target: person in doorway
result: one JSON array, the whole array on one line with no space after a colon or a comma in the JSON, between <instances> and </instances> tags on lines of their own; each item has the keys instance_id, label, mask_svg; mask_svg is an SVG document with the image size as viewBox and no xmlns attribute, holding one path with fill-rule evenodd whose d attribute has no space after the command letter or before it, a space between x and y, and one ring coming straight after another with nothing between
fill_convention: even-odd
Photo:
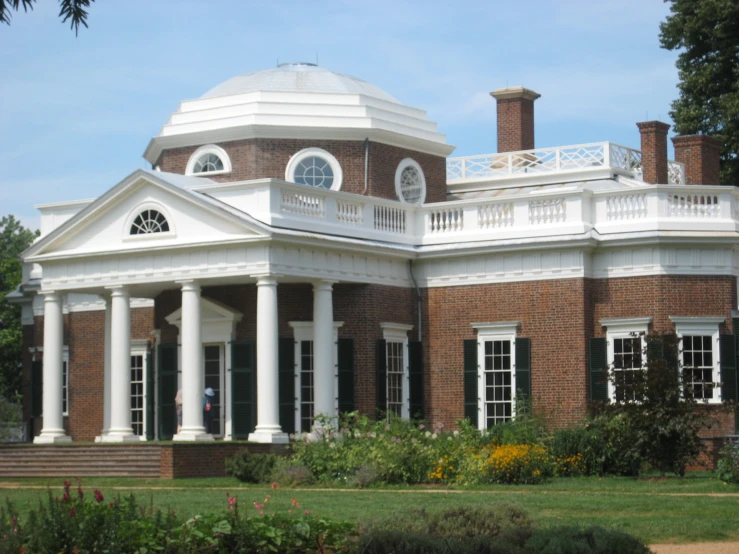
<instances>
[{"instance_id":1,"label":"person in doorway","mask_svg":"<svg viewBox=\"0 0 739 554\"><path fill-rule=\"evenodd\" d=\"M203 401L203 420L206 432L207 433L212 433L212 424L214 412L213 401L215 394L214 390L209 387L205 389Z\"/></svg>"},{"instance_id":2,"label":"person in doorway","mask_svg":"<svg viewBox=\"0 0 739 554\"><path fill-rule=\"evenodd\" d=\"M177 392L175 397L175 401L177 421L177 434L181 433L182 421L182 389L180 388Z\"/></svg>"}]
</instances>

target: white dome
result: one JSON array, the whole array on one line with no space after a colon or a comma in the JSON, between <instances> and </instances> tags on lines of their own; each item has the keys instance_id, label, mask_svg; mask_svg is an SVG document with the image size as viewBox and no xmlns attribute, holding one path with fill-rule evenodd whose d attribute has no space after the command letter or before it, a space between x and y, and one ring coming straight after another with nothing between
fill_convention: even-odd
<instances>
[{"instance_id":1,"label":"white dome","mask_svg":"<svg viewBox=\"0 0 739 554\"><path fill-rule=\"evenodd\" d=\"M268 92L329 93L337 93L360 94L384 100L390 102L399 103L396 99L379 88L363 80L333 72L311 63L301 63L284 63L275 68L241 75L230 79L212 88L200 98L205 99L259 91Z\"/></svg>"}]
</instances>

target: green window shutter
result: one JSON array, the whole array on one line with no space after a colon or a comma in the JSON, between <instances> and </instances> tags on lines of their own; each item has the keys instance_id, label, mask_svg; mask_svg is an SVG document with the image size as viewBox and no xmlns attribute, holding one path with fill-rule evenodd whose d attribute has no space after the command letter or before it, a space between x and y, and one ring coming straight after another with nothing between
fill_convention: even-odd
<instances>
[{"instance_id":1,"label":"green window shutter","mask_svg":"<svg viewBox=\"0 0 739 554\"><path fill-rule=\"evenodd\" d=\"M464 340L463 346L464 362L463 382L464 388L464 417L469 419L474 428L479 426L479 410L478 406L479 398L479 376L478 353L478 342L476 338L469 340Z\"/></svg>"},{"instance_id":2,"label":"green window shutter","mask_svg":"<svg viewBox=\"0 0 739 554\"><path fill-rule=\"evenodd\" d=\"M43 364L40 360L31 362L31 417L38 417L42 416L43 406Z\"/></svg>"},{"instance_id":3,"label":"green window shutter","mask_svg":"<svg viewBox=\"0 0 739 554\"><path fill-rule=\"evenodd\" d=\"M347 413L355 410L354 384L354 354L353 339L345 338L340 338L338 341L338 404L340 413Z\"/></svg>"},{"instance_id":4,"label":"green window shutter","mask_svg":"<svg viewBox=\"0 0 739 554\"><path fill-rule=\"evenodd\" d=\"M521 393L524 397L516 400L528 401L531 397L531 340L528 338L515 338L515 358L516 362L515 373L516 393Z\"/></svg>"},{"instance_id":5,"label":"green window shutter","mask_svg":"<svg viewBox=\"0 0 739 554\"><path fill-rule=\"evenodd\" d=\"M739 352L737 352L736 345L739 344L739 319L737 318L732 319L734 334L735 351L739 356ZM739 432L739 404L735 409L735 433ZM737 378L737 398L739 401L739 378ZM735 356L734 363L735 369L739 364L737 364L737 359Z\"/></svg>"},{"instance_id":6,"label":"green window shutter","mask_svg":"<svg viewBox=\"0 0 739 554\"><path fill-rule=\"evenodd\" d=\"M295 383L295 340L292 338L280 338L278 347L279 394L279 420L283 432L290 434L295 433L295 414L296 406Z\"/></svg>"},{"instance_id":7,"label":"green window shutter","mask_svg":"<svg viewBox=\"0 0 739 554\"><path fill-rule=\"evenodd\" d=\"M159 413L159 440L170 440L176 431L177 425L175 398L178 388L178 344L160 344L157 348L158 403Z\"/></svg>"},{"instance_id":8,"label":"green window shutter","mask_svg":"<svg viewBox=\"0 0 739 554\"><path fill-rule=\"evenodd\" d=\"M249 434L254 431L255 423L255 344L253 340L231 342L231 361L232 407L231 411L232 421L232 438L237 439L247 439Z\"/></svg>"},{"instance_id":9,"label":"green window shutter","mask_svg":"<svg viewBox=\"0 0 739 554\"><path fill-rule=\"evenodd\" d=\"M155 436L155 387L155 376L154 357L152 352L148 352L146 358L146 425L145 434L147 440L154 440Z\"/></svg>"},{"instance_id":10,"label":"green window shutter","mask_svg":"<svg viewBox=\"0 0 739 554\"><path fill-rule=\"evenodd\" d=\"M376 344L376 405L378 420L380 415L387 412L387 366L386 353L387 349L385 340L378 340Z\"/></svg>"},{"instance_id":11,"label":"green window shutter","mask_svg":"<svg viewBox=\"0 0 739 554\"><path fill-rule=\"evenodd\" d=\"M723 401L737 401L737 378L735 338L733 334L722 334L720 337L720 379L723 384L721 392Z\"/></svg>"},{"instance_id":12,"label":"green window shutter","mask_svg":"<svg viewBox=\"0 0 739 554\"><path fill-rule=\"evenodd\" d=\"M589 339L589 366L590 388L590 401L608 401L608 368L607 339L598 337Z\"/></svg>"},{"instance_id":13,"label":"green window shutter","mask_svg":"<svg viewBox=\"0 0 739 554\"><path fill-rule=\"evenodd\" d=\"M409 363L409 412L411 418L424 419L424 412L423 363L423 356L422 343L419 341L409 341L408 345Z\"/></svg>"}]
</instances>

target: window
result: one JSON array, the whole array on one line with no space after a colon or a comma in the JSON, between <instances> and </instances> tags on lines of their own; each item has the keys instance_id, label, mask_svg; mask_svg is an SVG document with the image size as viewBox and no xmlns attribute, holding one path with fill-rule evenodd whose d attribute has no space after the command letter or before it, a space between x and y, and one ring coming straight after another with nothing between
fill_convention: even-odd
<instances>
[{"instance_id":1,"label":"window","mask_svg":"<svg viewBox=\"0 0 739 554\"><path fill-rule=\"evenodd\" d=\"M130 230L130 235L137 235L157 233L166 233L170 230L168 221L162 213L156 210L150 209L146 209L137 215L132 224Z\"/></svg>"},{"instance_id":2,"label":"window","mask_svg":"<svg viewBox=\"0 0 739 554\"><path fill-rule=\"evenodd\" d=\"M399 199L403 202L411 204L421 204L425 201L426 191L426 183L422 168L416 161L410 158L406 158L400 162L396 171L395 180L396 193Z\"/></svg>"},{"instance_id":3,"label":"window","mask_svg":"<svg viewBox=\"0 0 739 554\"><path fill-rule=\"evenodd\" d=\"M230 159L228 155L224 149L215 145L207 145L199 148L192 154L187 164L185 174L188 175L202 175L207 176L228 173L232 170Z\"/></svg>"},{"instance_id":4,"label":"window","mask_svg":"<svg viewBox=\"0 0 739 554\"><path fill-rule=\"evenodd\" d=\"M343 174L341 167L336 158L327 151L317 148L308 148L297 153L289 160L286 170L286 180L293 183L331 190L339 190L342 184Z\"/></svg>"},{"instance_id":5,"label":"window","mask_svg":"<svg viewBox=\"0 0 739 554\"><path fill-rule=\"evenodd\" d=\"M215 394L211 401L211 420L209 432L215 436L223 436L223 425L222 408L223 404L222 377L223 357L222 353L223 349L223 344L208 344L203 346L204 376L204 384L205 388L212 388Z\"/></svg>"},{"instance_id":6,"label":"window","mask_svg":"<svg viewBox=\"0 0 739 554\"><path fill-rule=\"evenodd\" d=\"M133 434L139 436L144 436L144 420L145 398L144 389L145 385L144 376L144 362L145 356L142 354L131 354L131 419Z\"/></svg>"},{"instance_id":7,"label":"window","mask_svg":"<svg viewBox=\"0 0 739 554\"><path fill-rule=\"evenodd\" d=\"M605 318L600 320L601 325L607 328L607 356L608 366L614 370L614 381L608 380L608 398L620 401L639 401L634 395L633 385L635 381L641 374L646 362L645 355L645 336L653 317L626 318Z\"/></svg>"},{"instance_id":8,"label":"window","mask_svg":"<svg viewBox=\"0 0 739 554\"><path fill-rule=\"evenodd\" d=\"M478 408L480 415L478 419L478 428L483 429L512 420L515 415L515 400L517 383L515 370L516 364L516 352L515 345L518 322L502 322L498 323L477 323L472 326L478 330L478 375L479 379Z\"/></svg>"},{"instance_id":9,"label":"window","mask_svg":"<svg viewBox=\"0 0 739 554\"><path fill-rule=\"evenodd\" d=\"M679 348L683 383L686 388L686 394L691 394L697 399L712 403L721 403L721 388L717 386L720 381L719 340L719 324L724 323L724 317L676 317L670 316L680 341Z\"/></svg>"},{"instance_id":10,"label":"window","mask_svg":"<svg viewBox=\"0 0 739 554\"><path fill-rule=\"evenodd\" d=\"M409 373L408 344L408 332L413 329L412 325L393 323L381 323L385 342L386 372L386 401L385 412L407 420L410 416Z\"/></svg>"},{"instance_id":11,"label":"window","mask_svg":"<svg viewBox=\"0 0 739 554\"><path fill-rule=\"evenodd\" d=\"M68 347L64 347L63 353L62 372L62 411L64 416L69 416L69 370L68 372L69 364L69 354Z\"/></svg>"}]
</instances>

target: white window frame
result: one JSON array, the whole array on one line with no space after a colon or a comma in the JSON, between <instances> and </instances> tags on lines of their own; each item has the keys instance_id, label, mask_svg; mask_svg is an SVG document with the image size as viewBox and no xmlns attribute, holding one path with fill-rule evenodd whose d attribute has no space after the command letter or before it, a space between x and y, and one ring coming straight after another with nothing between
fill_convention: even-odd
<instances>
[{"instance_id":1,"label":"white window frame","mask_svg":"<svg viewBox=\"0 0 739 554\"><path fill-rule=\"evenodd\" d=\"M295 183L295 172L299 164L308 157L315 156L320 157L326 160L331 168L334 176L334 180L330 189L325 189L321 187L308 187L312 189L323 190L340 190L343 183L343 171L339 162L330 152L320 148L311 147L301 150L292 156L288 162L285 173L285 180L291 183Z\"/></svg>"},{"instance_id":2,"label":"white window frame","mask_svg":"<svg viewBox=\"0 0 739 554\"><path fill-rule=\"evenodd\" d=\"M715 383L720 383L720 340L719 325L725 323L725 317L694 317L668 316L674 325L679 341L679 359L681 372L683 368L683 337L687 335L690 336L700 335L704 336L708 335L712 337L712 351L713 355L712 380ZM712 404L720 404L722 401L721 386L717 386L713 388L713 397L710 399L696 399L697 401Z\"/></svg>"},{"instance_id":3,"label":"white window frame","mask_svg":"<svg viewBox=\"0 0 739 554\"><path fill-rule=\"evenodd\" d=\"M646 336L649 326L653 320L653 316L645 317L623 318L604 318L599 321L602 327L606 327L607 331L606 335L607 345L608 366L610 370L615 370L615 339L628 339L640 337L642 357L642 368L646 367ZM616 401L616 388L611 379L608 379L608 396L612 401Z\"/></svg>"},{"instance_id":4,"label":"white window frame","mask_svg":"<svg viewBox=\"0 0 739 554\"><path fill-rule=\"evenodd\" d=\"M301 357L301 344L304 340L314 342L314 325L312 321L304 322L290 321L289 324L293 330L295 374L294 378L295 402L295 433L298 434L302 433L301 418L302 391L301 388L301 369L300 365ZM341 321L337 322L333 322L333 335L332 339L334 346L333 352L334 380L334 390L335 394L334 411L337 415L339 410L338 387L338 331L345 323Z\"/></svg>"},{"instance_id":5,"label":"white window frame","mask_svg":"<svg viewBox=\"0 0 739 554\"><path fill-rule=\"evenodd\" d=\"M520 321L506 321L502 322L472 323L472 327L477 331L477 338L478 350L477 354L478 364L478 429L483 430L487 429L487 422L485 380L485 342L496 341L510 341L511 357L511 421L516 417L516 394L517 390L516 371L516 341L518 329L520 325Z\"/></svg>"},{"instance_id":6,"label":"white window frame","mask_svg":"<svg viewBox=\"0 0 739 554\"><path fill-rule=\"evenodd\" d=\"M425 175L420 165L416 161L411 158L404 158L399 164L396 170L394 181L395 185L396 195L401 202L412 205L421 205L425 202L427 191ZM421 194L417 202L408 202L403 195L401 185L401 178L403 171L408 167L414 167L418 173L421 180Z\"/></svg>"},{"instance_id":7,"label":"white window frame","mask_svg":"<svg viewBox=\"0 0 739 554\"><path fill-rule=\"evenodd\" d=\"M410 419L410 377L409 372L408 337L408 333L413 329L413 325L388 322L384 322L380 324L383 331L383 338L386 342L385 354L386 370L386 400L385 409L386 413L390 413L389 406L390 397L389 390L390 383L389 374L390 365L389 360L388 345L391 343L400 343L402 355L402 378L401 376L402 390L401 419Z\"/></svg>"},{"instance_id":8,"label":"white window frame","mask_svg":"<svg viewBox=\"0 0 739 554\"><path fill-rule=\"evenodd\" d=\"M214 144L211 144L202 146L195 151L190 157L187 164L185 174L195 176L205 176L207 177L229 173L232 171L232 166L230 158L224 149ZM224 169L215 171L194 173L194 167L199 159L208 154L213 154L220 158Z\"/></svg>"},{"instance_id":9,"label":"white window frame","mask_svg":"<svg viewBox=\"0 0 739 554\"><path fill-rule=\"evenodd\" d=\"M131 341L130 352L130 356L142 356L142 362L143 395L142 434L137 436L143 441L146 440L147 418L147 409L148 395L151 392L147 390L148 364L148 340L144 339L135 339ZM130 400L130 392L129 394L129 402Z\"/></svg>"},{"instance_id":10,"label":"white window frame","mask_svg":"<svg viewBox=\"0 0 739 554\"><path fill-rule=\"evenodd\" d=\"M69 345L64 345L62 352L62 416L69 416ZM41 354L41 361L43 365L43 346L31 347L28 349L32 356L32 361L37 361L36 354ZM63 410L66 404L67 410Z\"/></svg>"},{"instance_id":11,"label":"white window frame","mask_svg":"<svg viewBox=\"0 0 739 554\"><path fill-rule=\"evenodd\" d=\"M130 241L153 240L167 239L176 237L176 232L173 218L166 207L158 202L146 201L133 208L125 221L122 236L123 241ZM169 227L168 231L164 232L140 234L131 234L131 228L135 219L145 210L155 210L162 214L165 218Z\"/></svg>"}]
</instances>

